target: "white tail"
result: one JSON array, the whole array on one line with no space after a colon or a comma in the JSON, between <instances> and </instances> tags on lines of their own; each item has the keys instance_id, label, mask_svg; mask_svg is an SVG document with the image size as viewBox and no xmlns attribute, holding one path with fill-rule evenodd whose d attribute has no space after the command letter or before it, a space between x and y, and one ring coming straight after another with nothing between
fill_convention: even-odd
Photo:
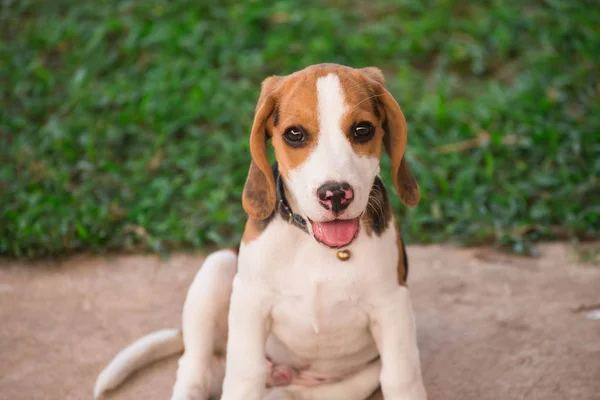
<instances>
[{"instance_id":1,"label":"white tail","mask_svg":"<svg viewBox=\"0 0 600 400\"><path fill-rule=\"evenodd\" d=\"M152 362L183 351L184 347L181 330L177 329L166 329L151 333L139 339L131 344L116 355L100 374L97 379L94 390L94 398L96 399L103 393L108 390L118 387L131 373Z\"/></svg>"}]
</instances>

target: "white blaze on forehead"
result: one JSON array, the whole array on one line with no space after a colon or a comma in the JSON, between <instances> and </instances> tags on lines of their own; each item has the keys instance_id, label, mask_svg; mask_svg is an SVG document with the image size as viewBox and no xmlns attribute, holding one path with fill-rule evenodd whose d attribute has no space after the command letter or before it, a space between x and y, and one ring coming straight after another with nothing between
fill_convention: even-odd
<instances>
[{"instance_id":1,"label":"white blaze on forehead","mask_svg":"<svg viewBox=\"0 0 600 400\"><path fill-rule=\"evenodd\" d=\"M342 119L348 110L343 91L338 75L331 73L318 79L316 83L318 104L317 108L319 124L319 134L318 143L314 153L315 158L320 158L319 162L323 163L331 169L325 173L334 174L330 178L341 179L341 176L338 177L334 176L342 173L341 169L351 162L351 158L356 155L348 139L342 130Z\"/></svg>"},{"instance_id":2,"label":"white blaze on forehead","mask_svg":"<svg viewBox=\"0 0 600 400\"><path fill-rule=\"evenodd\" d=\"M345 102L343 91L339 79L337 75L332 73L324 77L319 78L316 83L317 89L318 109L318 113L320 132L321 136L333 133L340 130L340 123L347 108ZM346 141L344 137L338 138L337 135L329 135L336 136L336 139L343 139Z\"/></svg>"},{"instance_id":3,"label":"white blaze on forehead","mask_svg":"<svg viewBox=\"0 0 600 400\"><path fill-rule=\"evenodd\" d=\"M292 201L310 218L317 221L322 220L321 216L328 214L319 203L316 194L316 189L327 181L333 181L346 182L353 187L355 194L354 200L347 209L346 214L352 217L358 216L365 207L374 177L379 171L379 161L377 157L363 156L356 153L343 129L348 128L342 126L343 118L350 110L345 100L344 92L338 76L334 72L322 77L318 78L316 83L317 97L317 116L319 124L319 131L314 133L317 137L317 144L306 159L297 167L289 171L286 181L291 192Z\"/></svg>"}]
</instances>

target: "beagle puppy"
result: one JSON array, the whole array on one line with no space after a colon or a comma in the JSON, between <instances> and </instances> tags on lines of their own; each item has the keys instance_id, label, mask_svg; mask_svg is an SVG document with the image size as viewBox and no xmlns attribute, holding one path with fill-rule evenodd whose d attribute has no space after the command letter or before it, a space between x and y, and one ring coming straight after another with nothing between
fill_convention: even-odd
<instances>
[{"instance_id":1,"label":"beagle puppy","mask_svg":"<svg viewBox=\"0 0 600 400\"><path fill-rule=\"evenodd\" d=\"M239 249L220 250L208 256L189 289L183 311L182 329L157 331L126 347L99 375L95 389L95 397L119 385L130 373L150 362L183 350L171 399L176 400L203 400L215 398L230 400L296 399L301 400L365 400L380 389L386 400L425 400L413 313L406 282L408 269L406 254L379 174L382 147L389 153L395 190L405 205L416 206L420 197L419 187L404 157L407 138L406 122L400 107L385 87L381 70L371 67L359 69L322 63L286 76L271 76L263 82L250 137L251 162L241 200L248 219ZM274 148L276 165L269 164L267 144L269 138Z\"/></svg>"}]
</instances>

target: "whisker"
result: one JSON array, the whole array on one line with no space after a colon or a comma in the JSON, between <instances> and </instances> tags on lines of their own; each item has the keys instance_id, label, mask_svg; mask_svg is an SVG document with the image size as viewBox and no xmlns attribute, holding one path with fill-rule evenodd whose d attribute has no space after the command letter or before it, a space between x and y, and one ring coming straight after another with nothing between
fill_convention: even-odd
<instances>
[{"instance_id":1,"label":"whisker","mask_svg":"<svg viewBox=\"0 0 600 400\"><path fill-rule=\"evenodd\" d=\"M382 93L380 94L376 94L368 97L362 100L353 106L352 109L353 110L359 105L366 101L371 100L371 99L384 96L384 94Z\"/></svg>"},{"instance_id":2,"label":"whisker","mask_svg":"<svg viewBox=\"0 0 600 400\"><path fill-rule=\"evenodd\" d=\"M383 214L383 203L381 199L377 197L371 196L369 196L367 205L374 213L379 215Z\"/></svg>"}]
</instances>

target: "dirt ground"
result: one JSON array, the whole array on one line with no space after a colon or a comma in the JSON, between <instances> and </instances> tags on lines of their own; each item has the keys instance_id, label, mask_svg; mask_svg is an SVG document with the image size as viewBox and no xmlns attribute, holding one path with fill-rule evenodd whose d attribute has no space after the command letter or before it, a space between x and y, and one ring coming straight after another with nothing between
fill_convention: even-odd
<instances>
[{"instance_id":1,"label":"dirt ground","mask_svg":"<svg viewBox=\"0 0 600 400\"><path fill-rule=\"evenodd\" d=\"M412 246L408 248L411 269L409 283L416 313L424 379L430 400L498 400L537 399L600 400L600 310L600 267L575 262L577 258L569 245L551 244L540 248L542 256L535 259L510 257L488 249L458 249L446 246ZM76 256L61 262L37 262L35 266L12 260L0 261L0 400L41 399L46 400L91 399L92 389L97 374L118 350L140 336L157 329L179 326L181 310L187 288L203 257L191 254L177 254L165 260L152 256L120 256L112 258ZM174 379L177 357L171 357L139 372L108 398L112 400L131 399L168 399Z\"/></svg>"}]
</instances>

